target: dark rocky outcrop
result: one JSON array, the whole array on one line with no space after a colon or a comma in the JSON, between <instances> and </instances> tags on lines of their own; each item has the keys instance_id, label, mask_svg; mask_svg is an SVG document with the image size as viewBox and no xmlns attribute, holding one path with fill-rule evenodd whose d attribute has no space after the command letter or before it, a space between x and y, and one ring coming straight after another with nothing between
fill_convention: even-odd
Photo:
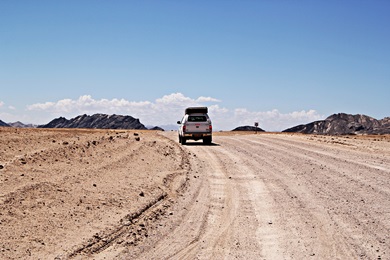
<instances>
[{"instance_id":1,"label":"dark rocky outcrop","mask_svg":"<svg viewBox=\"0 0 390 260\"><path fill-rule=\"evenodd\" d=\"M365 115L354 115L342 113L334 114L330 116L324 120L317 121L304 125L300 125L287 129L281 132L291 132L311 134L321 134L336 135L359 134L390 134L390 118L388 117L381 120L376 119Z\"/></svg>"},{"instance_id":2,"label":"dark rocky outcrop","mask_svg":"<svg viewBox=\"0 0 390 260\"><path fill-rule=\"evenodd\" d=\"M6 123L0 120L0 127L9 127L11 126Z\"/></svg>"},{"instance_id":3,"label":"dark rocky outcrop","mask_svg":"<svg viewBox=\"0 0 390 260\"><path fill-rule=\"evenodd\" d=\"M158 126L156 126L148 129L150 130L163 131L164 131L164 129Z\"/></svg>"},{"instance_id":4,"label":"dark rocky outcrop","mask_svg":"<svg viewBox=\"0 0 390 260\"><path fill-rule=\"evenodd\" d=\"M69 120L63 117L58 118L53 120L49 123L45 125L37 126L40 128L83 128L106 129L147 129L139 120L130 116L114 115L99 114L95 114L91 116L84 114Z\"/></svg>"},{"instance_id":5,"label":"dark rocky outcrop","mask_svg":"<svg viewBox=\"0 0 390 260\"><path fill-rule=\"evenodd\" d=\"M258 127L252 126L241 126L239 127L238 127L232 130L233 131L252 131L265 132L264 130Z\"/></svg>"},{"instance_id":6,"label":"dark rocky outcrop","mask_svg":"<svg viewBox=\"0 0 390 260\"><path fill-rule=\"evenodd\" d=\"M380 122L382 126L382 128L389 129L390 129L390 117L387 117L381 120L380 121Z\"/></svg>"}]
</instances>

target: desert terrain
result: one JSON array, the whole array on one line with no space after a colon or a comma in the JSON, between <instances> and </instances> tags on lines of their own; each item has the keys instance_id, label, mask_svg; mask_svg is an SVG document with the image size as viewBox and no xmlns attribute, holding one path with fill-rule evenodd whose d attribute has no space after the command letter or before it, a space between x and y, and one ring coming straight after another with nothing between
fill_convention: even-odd
<instances>
[{"instance_id":1,"label":"desert terrain","mask_svg":"<svg viewBox=\"0 0 390 260\"><path fill-rule=\"evenodd\" d=\"M177 142L177 132L163 132L138 130L21 129L0 127L0 259L390 259L390 136L328 136L276 133L215 133L212 145L204 145L200 142L190 142L184 147Z\"/></svg>"}]
</instances>

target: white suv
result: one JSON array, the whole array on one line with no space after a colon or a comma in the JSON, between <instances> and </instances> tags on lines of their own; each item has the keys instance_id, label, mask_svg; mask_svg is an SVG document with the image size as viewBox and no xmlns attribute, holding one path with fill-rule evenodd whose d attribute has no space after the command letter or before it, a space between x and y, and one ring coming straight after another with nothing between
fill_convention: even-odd
<instances>
[{"instance_id":1,"label":"white suv","mask_svg":"<svg viewBox=\"0 0 390 260\"><path fill-rule=\"evenodd\" d=\"M208 115L208 107L190 107L185 110L185 114L181 121L176 122L180 124L179 131L179 142L184 145L188 139L197 140L202 139L204 144L212 144L212 124L210 119Z\"/></svg>"}]
</instances>

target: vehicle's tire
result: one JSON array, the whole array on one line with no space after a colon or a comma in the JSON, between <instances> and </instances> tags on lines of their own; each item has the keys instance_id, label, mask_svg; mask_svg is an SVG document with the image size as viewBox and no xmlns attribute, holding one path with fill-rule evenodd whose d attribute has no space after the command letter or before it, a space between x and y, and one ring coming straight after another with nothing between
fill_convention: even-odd
<instances>
[{"instance_id":1,"label":"vehicle's tire","mask_svg":"<svg viewBox=\"0 0 390 260\"><path fill-rule=\"evenodd\" d=\"M180 135L178 135L179 139L179 143L182 143L182 139Z\"/></svg>"},{"instance_id":2,"label":"vehicle's tire","mask_svg":"<svg viewBox=\"0 0 390 260\"><path fill-rule=\"evenodd\" d=\"M186 138L185 137L181 137L181 142L179 142L183 145L187 144L186 143Z\"/></svg>"},{"instance_id":3,"label":"vehicle's tire","mask_svg":"<svg viewBox=\"0 0 390 260\"><path fill-rule=\"evenodd\" d=\"M212 137L210 136L208 137L204 137L203 139L203 143L209 145L212 143Z\"/></svg>"}]
</instances>

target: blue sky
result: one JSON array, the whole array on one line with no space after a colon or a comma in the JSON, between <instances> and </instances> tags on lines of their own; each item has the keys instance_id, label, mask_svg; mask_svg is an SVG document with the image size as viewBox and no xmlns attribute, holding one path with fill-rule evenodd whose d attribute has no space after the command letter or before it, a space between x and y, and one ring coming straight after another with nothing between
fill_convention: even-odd
<instances>
[{"instance_id":1,"label":"blue sky","mask_svg":"<svg viewBox=\"0 0 390 260\"><path fill-rule=\"evenodd\" d=\"M249 1L98 1L20 1L2 0L0 5L0 120L7 122L21 121L27 123L44 124L59 116L70 118L81 114L106 113L127 114L139 118L146 125L173 125L182 115L184 107L188 105L208 105L215 129L228 130L244 124L252 125L256 120L264 130L278 130L324 118L334 113L364 114L380 119L390 114L390 1Z\"/></svg>"}]
</instances>

